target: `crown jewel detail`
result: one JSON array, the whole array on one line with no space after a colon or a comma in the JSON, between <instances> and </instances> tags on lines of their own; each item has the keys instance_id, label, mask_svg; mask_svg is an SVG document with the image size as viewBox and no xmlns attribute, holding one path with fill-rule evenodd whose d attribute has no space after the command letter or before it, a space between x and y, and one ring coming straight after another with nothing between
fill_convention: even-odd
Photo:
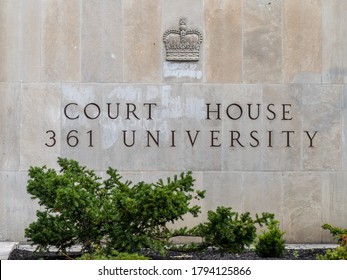
<instances>
[{"instance_id":1,"label":"crown jewel detail","mask_svg":"<svg viewBox=\"0 0 347 280\"><path fill-rule=\"evenodd\" d=\"M200 31L196 29L187 29L187 19L182 17L179 21L179 30L173 29L166 30L163 36L163 39L166 51L166 60L171 61L199 61L199 52L203 37Z\"/></svg>"}]
</instances>

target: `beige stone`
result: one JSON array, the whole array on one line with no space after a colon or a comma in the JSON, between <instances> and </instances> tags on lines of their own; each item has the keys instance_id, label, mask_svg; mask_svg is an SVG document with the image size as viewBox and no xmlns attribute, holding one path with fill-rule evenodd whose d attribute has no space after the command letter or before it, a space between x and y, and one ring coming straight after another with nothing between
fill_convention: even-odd
<instances>
[{"instance_id":1,"label":"beige stone","mask_svg":"<svg viewBox=\"0 0 347 280\"><path fill-rule=\"evenodd\" d=\"M259 116L258 113L258 104L262 104L262 85L225 85L224 89L221 113L223 132L223 147L222 158L224 171L229 171L262 170L262 149L265 144L262 139L264 136L261 128L262 124L263 107L259 105ZM229 113L231 118L227 117ZM257 140L252 139L257 137ZM254 120L249 117L250 115Z\"/></svg>"},{"instance_id":2,"label":"beige stone","mask_svg":"<svg viewBox=\"0 0 347 280\"><path fill-rule=\"evenodd\" d=\"M113 0L100 1L96 0L89 0L81 2L83 6L82 13L82 33L81 37L82 53L81 55L82 63L81 69L83 82L121 82L123 78L123 43L122 20L122 8L120 0L113 1Z\"/></svg>"},{"instance_id":3,"label":"beige stone","mask_svg":"<svg viewBox=\"0 0 347 280\"><path fill-rule=\"evenodd\" d=\"M320 86L316 85L307 85L303 87L302 104L303 131L311 131L311 136L313 136L315 131L318 131L312 143L312 147L310 147L310 140L305 136L303 142L303 166L304 170L341 170L342 164L342 148L341 144L342 128L341 112L342 92L342 87L337 85L324 85Z\"/></svg>"},{"instance_id":4,"label":"beige stone","mask_svg":"<svg viewBox=\"0 0 347 280\"><path fill-rule=\"evenodd\" d=\"M314 173L285 173L283 177L283 225L285 233L285 239L287 243L295 243L299 241L301 243L308 243L319 242L321 239L321 230L322 218L321 214L322 192L322 178L320 174Z\"/></svg>"},{"instance_id":5,"label":"beige stone","mask_svg":"<svg viewBox=\"0 0 347 280\"><path fill-rule=\"evenodd\" d=\"M347 83L347 73L346 69L347 65L347 58L346 54L347 50L347 20L345 14L347 7L347 1L333 0L329 1L322 1L322 28L323 32L322 47L322 81L325 83Z\"/></svg>"},{"instance_id":6,"label":"beige stone","mask_svg":"<svg viewBox=\"0 0 347 280\"><path fill-rule=\"evenodd\" d=\"M202 201L203 209L203 220L207 220L207 211L210 210L216 211L216 208L219 206L231 207L233 211L240 212L244 212L244 205L243 200L244 196L243 191L243 181L244 177L242 172L203 172L203 180L204 188L206 191L206 198Z\"/></svg>"},{"instance_id":7,"label":"beige stone","mask_svg":"<svg viewBox=\"0 0 347 280\"><path fill-rule=\"evenodd\" d=\"M123 1L124 28L123 32L124 36L124 80L128 82L161 82L161 50L162 46L161 21L161 1L157 0L130 0L128 1Z\"/></svg>"},{"instance_id":8,"label":"beige stone","mask_svg":"<svg viewBox=\"0 0 347 280\"><path fill-rule=\"evenodd\" d=\"M264 144L262 147L262 166L263 170L281 170L285 171L301 169L301 162L303 134L302 127L302 113L301 97L303 93L303 87L299 85L264 85L263 90L263 105L265 113L263 116L263 130L265 130L263 137Z\"/></svg>"},{"instance_id":9,"label":"beige stone","mask_svg":"<svg viewBox=\"0 0 347 280\"><path fill-rule=\"evenodd\" d=\"M289 83L293 82L306 83L320 83L321 79L322 58L322 4L321 0L308 1L296 0L284 1L284 13L283 17L284 21L283 38L284 81Z\"/></svg>"},{"instance_id":10,"label":"beige stone","mask_svg":"<svg viewBox=\"0 0 347 280\"><path fill-rule=\"evenodd\" d=\"M205 1L204 14L204 24L205 30L204 47L205 57L204 61L205 65L205 81L214 83L216 82L225 83L242 83L242 0L222 0L224 1L215 0L211 1Z\"/></svg>"},{"instance_id":11,"label":"beige stone","mask_svg":"<svg viewBox=\"0 0 347 280\"><path fill-rule=\"evenodd\" d=\"M80 70L80 47L81 43L80 36L81 25L80 10L80 1L78 0L60 1L50 0L42 1L42 60L41 77L44 82L69 81L80 81L81 77Z\"/></svg>"},{"instance_id":12,"label":"beige stone","mask_svg":"<svg viewBox=\"0 0 347 280\"><path fill-rule=\"evenodd\" d=\"M343 89L343 93L342 104L341 109L342 107L342 138L341 142L342 154L342 167L343 171L346 171L347 169L347 145L346 141L347 137L347 94L347 86L344 86Z\"/></svg>"},{"instance_id":13,"label":"beige stone","mask_svg":"<svg viewBox=\"0 0 347 280\"><path fill-rule=\"evenodd\" d=\"M264 212L272 213L275 214L275 219L279 220L281 228L283 226L282 215L283 215L282 210L282 174L277 172L274 173L270 172L248 172L243 174L243 185L244 207L244 211L250 212L254 218L256 213L260 215Z\"/></svg>"},{"instance_id":14,"label":"beige stone","mask_svg":"<svg viewBox=\"0 0 347 280\"><path fill-rule=\"evenodd\" d=\"M0 170L18 170L19 166L19 157L20 153L19 144L19 137L20 133L19 128L20 112L18 109L20 102L19 103L20 89L20 85L13 83L0 83L0 156Z\"/></svg>"},{"instance_id":15,"label":"beige stone","mask_svg":"<svg viewBox=\"0 0 347 280\"><path fill-rule=\"evenodd\" d=\"M283 82L282 57L282 10L283 0L275 1L255 0L243 1L243 81L246 83L270 83L268 82L278 83Z\"/></svg>"},{"instance_id":16,"label":"beige stone","mask_svg":"<svg viewBox=\"0 0 347 280\"><path fill-rule=\"evenodd\" d=\"M107 169L107 159L103 157L105 149L102 144L103 128L102 119L107 112L106 105L102 103L103 91L103 86L99 84L62 84L62 106L61 111L63 112L62 119L61 154L63 157L72 158L79 161L81 164L97 170L103 170Z\"/></svg>"},{"instance_id":17,"label":"beige stone","mask_svg":"<svg viewBox=\"0 0 347 280\"><path fill-rule=\"evenodd\" d=\"M31 166L40 166L44 165L55 166L57 158L60 154L60 145L61 107L61 88L60 84L23 84L21 91L21 99L20 138L20 170L26 170Z\"/></svg>"},{"instance_id":18,"label":"beige stone","mask_svg":"<svg viewBox=\"0 0 347 280\"><path fill-rule=\"evenodd\" d=\"M223 135L222 124L221 120L218 120L211 112L209 120L207 114L207 103L211 103L211 110L214 110L214 103L222 103L222 95L223 87L220 85L204 85L186 84L182 86L181 96L184 96L183 122L182 126L183 130L183 153L185 157L184 162L185 162L184 166L185 170L200 170L218 171L222 170Z\"/></svg>"},{"instance_id":19,"label":"beige stone","mask_svg":"<svg viewBox=\"0 0 347 280\"><path fill-rule=\"evenodd\" d=\"M0 81L28 81L33 82L40 81L40 4L41 0L3 0L0 5L0 41L2 42L0 45Z\"/></svg>"},{"instance_id":20,"label":"beige stone","mask_svg":"<svg viewBox=\"0 0 347 280\"><path fill-rule=\"evenodd\" d=\"M340 173L328 173L324 174L322 193L322 225L327 223L335 227L346 228L347 220L346 211L347 213L347 189L346 185L347 181L347 173L344 172ZM330 242L334 241L332 236L328 230L324 230L322 234L322 243Z\"/></svg>"},{"instance_id":21,"label":"beige stone","mask_svg":"<svg viewBox=\"0 0 347 280\"><path fill-rule=\"evenodd\" d=\"M35 220L35 213L39 208L37 202L31 199L26 190L26 183L29 175L25 172L8 172L0 171L0 182L1 180L0 189L0 241L25 241L24 234L25 228L29 226L29 224Z\"/></svg>"}]
</instances>

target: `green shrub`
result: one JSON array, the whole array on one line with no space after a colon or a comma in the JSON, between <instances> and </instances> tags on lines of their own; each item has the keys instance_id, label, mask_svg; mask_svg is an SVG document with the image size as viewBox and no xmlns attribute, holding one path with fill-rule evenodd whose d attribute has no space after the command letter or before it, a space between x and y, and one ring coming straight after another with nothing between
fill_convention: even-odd
<instances>
[{"instance_id":1,"label":"green shrub","mask_svg":"<svg viewBox=\"0 0 347 280\"><path fill-rule=\"evenodd\" d=\"M252 219L249 212L240 214L230 210L232 209L221 206L216 208L216 212L212 211L208 211L208 221L203 224L198 225L194 230L195 234L204 238L203 245L204 247L211 246L215 246L223 252L242 253L246 246L250 246L254 241L256 237L256 228L255 224L261 225L267 222L268 219L273 218L273 214L263 213L260 219L257 214L255 221Z\"/></svg>"},{"instance_id":2,"label":"green shrub","mask_svg":"<svg viewBox=\"0 0 347 280\"><path fill-rule=\"evenodd\" d=\"M279 257L283 256L285 249L285 241L283 238L284 232L280 230L279 226L279 222L277 220L271 219L267 225L269 231L264 231L262 234L258 235L257 240L255 244L255 251L258 256L266 258L271 257L279 258Z\"/></svg>"},{"instance_id":3,"label":"green shrub","mask_svg":"<svg viewBox=\"0 0 347 280\"><path fill-rule=\"evenodd\" d=\"M317 255L317 259L322 260L347 260L347 229L345 229L334 227L328 224L325 224L321 227L324 229L329 230L332 235L333 235L334 239L338 241L339 245L338 247L334 249L330 249L323 255Z\"/></svg>"},{"instance_id":4,"label":"green shrub","mask_svg":"<svg viewBox=\"0 0 347 280\"><path fill-rule=\"evenodd\" d=\"M81 256L82 257L77 258L77 260L148 260L150 259L146 257L135 253L127 253L123 252L121 253L115 250L113 250L110 252L101 249L97 249L94 253L86 253Z\"/></svg>"},{"instance_id":5,"label":"green shrub","mask_svg":"<svg viewBox=\"0 0 347 280\"><path fill-rule=\"evenodd\" d=\"M171 233L167 227L168 222L175 222L187 213L197 216L200 211L200 206L189 206L193 198L200 199L204 197L204 192L194 191L193 186L194 181L191 172L182 173L180 177L176 176L165 183L161 180L155 184L148 184L143 182L133 185L129 181L123 182L121 177L116 170L109 168L107 173L110 177L104 181L92 171L80 166L76 161L59 158L58 163L61 168L60 172L44 167L31 167L29 171L29 179L27 189L34 199L36 198L43 209L37 212L37 221L33 222L25 231L25 236L40 249L48 250L52 245L63 251L67 248L80 243L84 251L93 253L100 244L101 240L106 241L106 246L110 250L116 250L120 252L137 252L144 248L150 248L163 253Z\"/></svg>"}]
</instances>

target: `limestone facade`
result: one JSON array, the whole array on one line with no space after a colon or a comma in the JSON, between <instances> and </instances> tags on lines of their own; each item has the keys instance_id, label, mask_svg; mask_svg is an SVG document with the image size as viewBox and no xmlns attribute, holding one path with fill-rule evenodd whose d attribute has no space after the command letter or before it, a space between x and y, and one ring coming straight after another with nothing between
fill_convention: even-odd
<instances>
[{"instance_id":1,"label":"limestone facade","mask_svg":"<svg viewBox=\"0 0 347 280\"><path fill-rule=\"evenodd\" d=\"M116 167L127 179L152 181L188 170L193 170L197 188L207 190L206 197L201 203L203 213L198 220L186 219L184 223L188 226L205 219L207 211L221 205L229 206L238 211L249 211L253 214L266 211L275 213L284 231L288 243L312 243L331 242L331 237L320 228L325 223L345 228L347 224L347 146L345 142L347 131L347 70L347 1L338 0L120 0L0 0L0 241L24 241L24 228L35 219L36 204L25 191L29 167L46 165L55 168L57 156L72 158L104 175L108 166ZM177 28L180 17L187 17L189 28L197 28L203 33L203 40L199 62L166 62L162 35L168 28Z\"/></svg>"}]
</instances>

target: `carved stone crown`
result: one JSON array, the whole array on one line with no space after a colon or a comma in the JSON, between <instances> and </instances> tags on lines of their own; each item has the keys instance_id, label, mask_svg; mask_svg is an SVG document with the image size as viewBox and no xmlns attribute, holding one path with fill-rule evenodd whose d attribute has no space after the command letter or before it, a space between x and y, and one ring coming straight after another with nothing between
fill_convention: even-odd
<instances>
[{"instance_id":1,"label":"carved stone crown","mask_svg":"<svg viewBox=\"0 0 347 280\"><path fill-rule=\"evenodd\" d=\"M199 52L203 37L201 33L196 29L187 29L187 21L184 17L179 20L179 30L171 29L164 32L163 39L166 50L166 60L171 61L199 61Z\"/></svg>"}]
</instances>

